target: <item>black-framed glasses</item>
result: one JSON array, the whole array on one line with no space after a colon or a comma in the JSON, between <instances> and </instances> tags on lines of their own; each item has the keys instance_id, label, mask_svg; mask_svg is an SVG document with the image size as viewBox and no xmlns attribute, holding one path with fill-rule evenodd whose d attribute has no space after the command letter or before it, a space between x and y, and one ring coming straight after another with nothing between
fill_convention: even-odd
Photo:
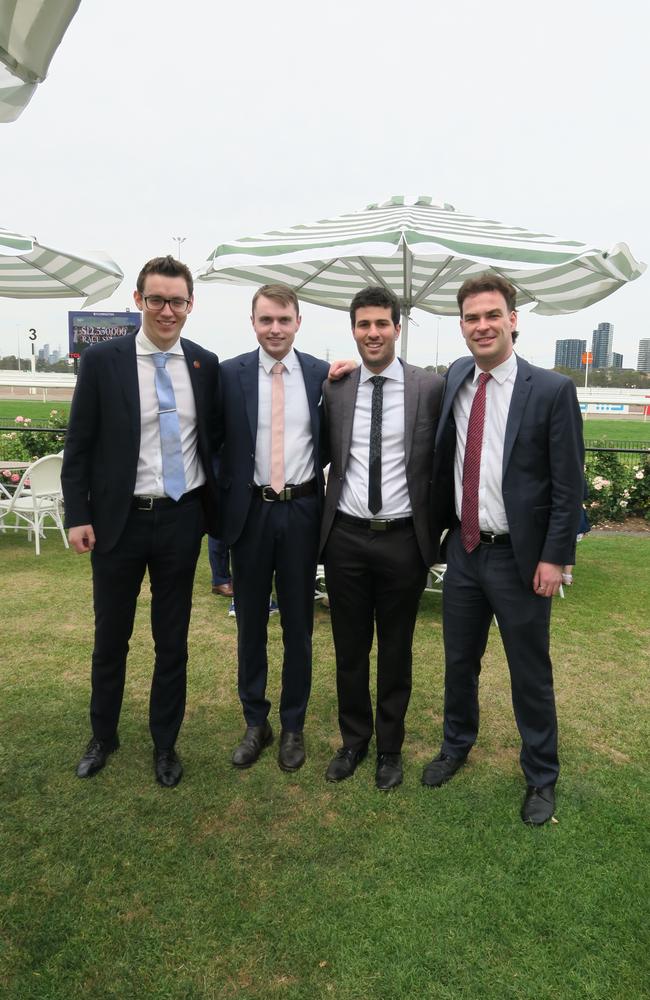
<instances>
[{"instance_id":1,"label":"black-framed glasses","mask_svg":"<svg viewBox=\"0 0 650 1000\"><path fill-rule=\"evenodd\" d=\"M174 313L182 314L187 312L192 299L187 299L180 297L167 298L157 295L142 296L146 306L149 311L157 312L162 310L168 304Z\"/></svg>"}]
</instances>

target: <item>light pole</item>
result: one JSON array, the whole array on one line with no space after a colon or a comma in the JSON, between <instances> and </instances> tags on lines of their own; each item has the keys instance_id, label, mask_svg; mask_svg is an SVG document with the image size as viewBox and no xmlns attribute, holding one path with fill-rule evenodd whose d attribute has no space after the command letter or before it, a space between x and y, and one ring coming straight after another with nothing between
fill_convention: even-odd
<instances>
[{"instance_id":1,"label":"light pole","mask_svg":"<svg viewBox=\"0 0 650 1000\"><path fill-rule=\"evenodd\" d=\"M179 261L181 258L181 245L186 241L186 237L176 236L172 238L177 245L177 252L176 256Z\"/></svg>"}]
</instances>

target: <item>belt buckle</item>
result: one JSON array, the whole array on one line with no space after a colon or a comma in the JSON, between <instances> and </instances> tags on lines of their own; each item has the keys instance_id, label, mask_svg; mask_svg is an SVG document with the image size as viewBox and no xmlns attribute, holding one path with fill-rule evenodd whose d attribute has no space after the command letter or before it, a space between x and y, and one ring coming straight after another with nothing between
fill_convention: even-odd
<instances>
[{"instance_id":1,"label":"belt buckle","mask_svg":"<svg viewBox=\"0 0 650 1000\"><path fill-rule=\"evenodd\" d=\"M154 497L150 496L139 496L137 499L137 510L143 510L150 511L153 509L154 501Z\"/></svg>"},{"instance_id":2,"label":"belt buckle","mask_svg":"<svg viewBox=\"0 0 650 1000\"><path fill-rule=\"evenodd\" d=\"M279 495L274 491L270 485L261 487L261 491L262 499L267 502L273 502L277 499L279 499ZM266 495L269 490L271 495Z\"/></svg>"},{"instance_id":3,"label":"belt buckle","mask_svg":"<svg viewBox=\"0 0 650 1000\"><path fill-rule=\"evenodd\" d=\"M370 519L369 526L370 530L377 531L387 531L388 529L389 521L386 519Z\"/></svg>"},{"instance_id":4,"label":"belt buckle","mask_svg":"<svg viewBox=\"0 0 650 1000\"><path fill-rule=\"evenodd\" d=\"M480 540L485 544L494 545L497 537L496 533L490 532L483 532L482 535L487 535L490 537L487 539L484 538Z\"/></svg>"}]
</instances>

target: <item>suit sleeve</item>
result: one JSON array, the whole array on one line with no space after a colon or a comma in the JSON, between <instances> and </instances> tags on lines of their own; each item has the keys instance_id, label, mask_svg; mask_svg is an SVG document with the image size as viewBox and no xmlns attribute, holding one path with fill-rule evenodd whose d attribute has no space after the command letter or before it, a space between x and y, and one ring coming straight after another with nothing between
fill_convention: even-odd
<instances>
[{"instance_id":1,"label":"suit sleeve","mask_svg":"<svg viewBox=\"0 0 650 1000\"><path fill-rule=\"evenodd\" d=\"M548 445L548 453L551 482L551 506L547 530L540 561L561 565L570 564L575 561L575 547L584 487L584 446L582 420L574 384L569 379L563 380L551 406Z\"/></svg>"}]
</instances>

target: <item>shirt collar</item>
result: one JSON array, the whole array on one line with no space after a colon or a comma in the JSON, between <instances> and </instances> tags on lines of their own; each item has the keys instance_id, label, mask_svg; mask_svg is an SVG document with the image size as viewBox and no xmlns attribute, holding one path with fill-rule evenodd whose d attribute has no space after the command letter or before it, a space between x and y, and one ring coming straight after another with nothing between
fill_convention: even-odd
<instances>
[{"instance_id":1,"label":"shirt collar","mask_svg":"<svg viewBox=\"0 0 650 1000\"><path fill-rule=\"evenodd\" d=\"M260 345L259 350L259 365L263 367L266 374L271 374L271 370L278 360L280 360L289 373L298 363L294 350L292 347L285 357L281 359L272 358Z\"/></svg>"},{"instance_id":2,"label":"shirt collar","mask_svg":"<svg viewBox=\"0 0 650 1000\"><path fill-rule=\"evenodd\" d=\"M517 369L517 359L516 355L513 351L510 356L501 364L490 370L490 374L500 385L508 380ZM475 364L472 382L476 383L483 370Z\"/></svg>"},{"instance_id":3,"label":"shirt collar","mask_svg":"<svg viewBox=\"0 0 650 1000\"><path fill-rule=\"evenodd\" d=\"M404 382L404 374L403 367L398 358L396 356L389 365L379 374L383 377L399 382ZM366 382L376 374L368 369L362 363L361 368L360 383Z\"/></svg>"},{"instance_id":4,"label":"shirt collar","mask_svg":"<svg viewBox=\"0 0 650 1000\"><path fill-rule=\"evenodd\" d=\"M180 338L175 342L175 344L166 351L162 352L160 348L155 345L144 333L141 329L136 335L135 341L136 347L136 354L141 355L147 355L155 353L178 354L183 354Z\"/></svg>"}]
</instances>

